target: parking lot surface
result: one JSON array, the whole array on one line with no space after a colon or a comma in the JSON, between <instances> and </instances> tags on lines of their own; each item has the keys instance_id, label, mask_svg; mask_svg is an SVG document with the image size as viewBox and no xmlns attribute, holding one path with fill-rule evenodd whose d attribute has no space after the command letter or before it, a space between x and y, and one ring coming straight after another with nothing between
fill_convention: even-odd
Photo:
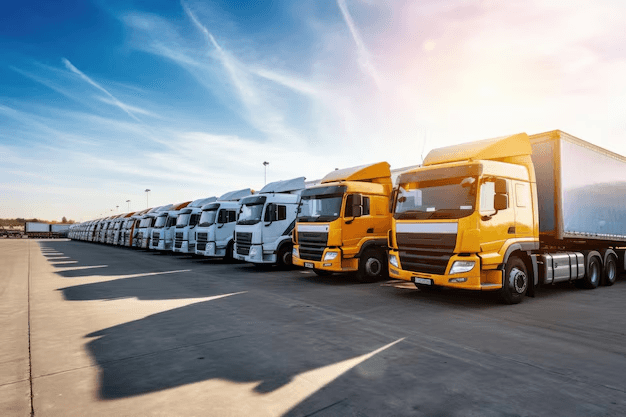
<instances>
[{"instance_id":1,"label":"parking lot surface","mask_svg":"<svg viewBox=\"0 0 626 417\"><path fill-rule=\"evenodd\" d=\"M626 280L622 276L614 286L582 291L567 284L538 290L536 296L514 306L501 305L492 294L448 291L426 292L396 281L361 284L349 276L319 277L307 270L283 270L64 240L3 240L0 248L0 415L66 416L70 415L255 416L388 416L409 415L440 416L622 416L626 408Z\"/></svg>"}]
</instances>

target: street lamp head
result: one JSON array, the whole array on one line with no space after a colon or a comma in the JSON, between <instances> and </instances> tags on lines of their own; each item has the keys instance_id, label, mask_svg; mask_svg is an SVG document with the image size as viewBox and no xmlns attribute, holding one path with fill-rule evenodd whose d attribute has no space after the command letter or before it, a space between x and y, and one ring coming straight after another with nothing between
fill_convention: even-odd
<instances>
[{"instance_id":1,"label":"street lamp head","mask_svg":"<svg viewBox=\"0 0 626 417\"><path fill-rule=\"evenodd\" d=\"M269 162L265 161L263 163L264 167L265 166L269 165Z\"/></svg>"},{"instance_id":2,"label":"street lamp head","mask_svg":"<svg viewBox=\"0 0 626 417\"><path fill-rule=\"evenodd\" d=\"M126 200L127 204L128 203L132 200Z\"/></svg>"},{"instance_id":3,"label":"street lamp head","mask_svg":"<svg viewBox=\"0 0 626 417\"><path fill-rule=\"evenodd\" d=\"M150 192L151 190L150 189L146 189L145 192Z\"/></svg>"}]
</instances>

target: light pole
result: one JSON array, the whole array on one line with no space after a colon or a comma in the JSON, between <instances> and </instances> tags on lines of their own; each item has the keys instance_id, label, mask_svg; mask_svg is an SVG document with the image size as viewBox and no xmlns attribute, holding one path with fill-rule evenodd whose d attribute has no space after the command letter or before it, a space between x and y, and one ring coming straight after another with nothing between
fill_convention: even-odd
<instances>
[{"instance_id":1,"label":"light pole","mask_svg":"<svg viewBox=\"0 0 626 417\"><path fill-rule=\"evenodd\" d=\"M269 162L265 161L263 162L264 168L264 178L265 186L267 183L267 175L266 177L267 171L267 165L269 165Z\"/></svg>"},{"instance_id":2,"label":"light pole","mask_svg":"<svg viewBox=\"0 0 626 417\"><path fill-rule=\"evenodd\" d=\"M147 208L149 208L149 201L148 203L149 199L148 201L149 192L152 190L148 189L147 189L145 190L146 194Z\"/></svg>"},{"instance_id":3,"label":"light pole","mask_svg":"<svg viewBox=\"0 0 626 417\"><path fill-rule=\"evenodd\" d=\"M131 200L126 200L126 201L128 204L128 212L130 212L130 204Z\"/></svg>"}]
</instances>

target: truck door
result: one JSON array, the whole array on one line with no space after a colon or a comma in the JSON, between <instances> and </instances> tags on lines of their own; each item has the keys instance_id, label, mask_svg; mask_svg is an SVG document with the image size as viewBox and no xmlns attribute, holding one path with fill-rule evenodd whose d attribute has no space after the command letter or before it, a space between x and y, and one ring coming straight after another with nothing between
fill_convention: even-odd
<instances>
[{"instance_id":1,"label":"truck door","mask_svg":"<svg viewBox=\"0 0 626 417\"><path fill-rule=\"evenodd\" d=\"M264 226L262 230L263 242L264 246L274 247L278 243L277 239L282 236L283 231L287 228L289 224L287 221L287 204L268 203L266 206L264 216Z\"/></svg>"},{"instance_id":2,"label":"truck door","mask_svg":"<svg viewBox=\"0 0 626 417\"><path fill-rule=\"evenodd\" d=\"M533 237L534 224L533 223L533 210L530 187L529 183L518 181L513 181L513 197L515 201L515 205L514 209L515 213L515 221L516 237Z\"/></svg>"},{"instance_id":3,"label":"truck door","mask_svg":"<svg viewBox=\"0 0 626 417\"><path fill-rule=\"evenodd\" d=\"M481 252L488 253L499 252L506 240L516 237L516 232L515 211L512 206L510 193L511 185L511 181L500 178L485 178L481 181L480 188L480 197L479 206L480 222Z\"/></svg>"},{"instance_id":4,"label":"truck door","mask_svg":"<svg viewBox=\"0 0 626 417\"><path fill-rule=\"evenodd\" d=\"M345 257L352 257L358 253L359 247L359 243L368 233L368 228L372 228L370 212L370 197L359 194L348 194L345 200L344 213L342 229L342 236L343 252Z\"/></svg>"}]
</instances>

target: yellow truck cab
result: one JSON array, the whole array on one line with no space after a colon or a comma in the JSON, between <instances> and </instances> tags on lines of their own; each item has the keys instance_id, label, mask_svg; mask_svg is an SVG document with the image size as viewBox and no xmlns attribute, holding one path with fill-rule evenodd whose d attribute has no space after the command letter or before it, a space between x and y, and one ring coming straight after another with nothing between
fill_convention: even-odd
<instances>
[{"instance_id":1,"label":"yellow truck cab","mask_svg":"<svg viewBox=\"0 0 626 417\"><path fill-rule=\"evenodd\" d=\"M532 295L536 286L564 281L573 281L586 288L595 288L601 283L612 285L618 272L624 270L624 250L619 248L626 240L626 224L618 220L626 217L626 208L615 204L616 196L626 198L626 159L560 131L553 131L528 137L525 133L432 150L427 156L421 168L408 171L400 175L394 194L392 229L389 235L389 276L413 282L420 288L449 287L471 290L498 290L506 303L519 303L526 294ZM613 193L595 193L592 205L586 196L604 184L612 185ZM611 167L612 174L605 176L606 167Z\"/></svg>"},{"instance_id":2,"label":"yellow truck cab","mask_svg":"<svg viewBox=\"0 0 626 417\"><path fill-rule=\"evenodd\" d=\"M389 211L389 200L392 189L390 166L386 161L374 164L332 171L323 178L319 185L303 190L293 237L294 244L292 255L293 264L311 269L320 276L335 272L357 272L358 280L366 282L386 277L387 269L387 235L391 225L391 215Z\"/></svg>"}]
</instances>

